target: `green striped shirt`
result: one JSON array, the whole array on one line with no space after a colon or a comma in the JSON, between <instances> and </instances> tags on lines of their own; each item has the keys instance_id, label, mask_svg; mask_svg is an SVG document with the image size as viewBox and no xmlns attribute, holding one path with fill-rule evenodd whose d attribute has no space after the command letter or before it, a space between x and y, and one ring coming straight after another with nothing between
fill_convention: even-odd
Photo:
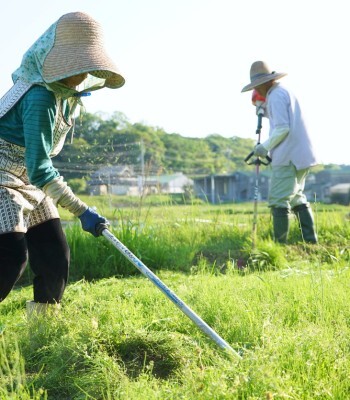
<instances>
[{"instance_id":1,"label":"green striped shirt","mask_svg":"<svg viewBox=\"0 0 350 400\"><path fill-rule=\"evenodd\" d=\"M35 85L25 94L11 110L0 119L0 137L9 142L20 146L25 147L25 164L30 183L41 188L47 183L60 175L53 165L50 156L53 146L53 135L57 108L56 99L54 93L48 90L44 86Z\"/></svg>"}]
</instances>

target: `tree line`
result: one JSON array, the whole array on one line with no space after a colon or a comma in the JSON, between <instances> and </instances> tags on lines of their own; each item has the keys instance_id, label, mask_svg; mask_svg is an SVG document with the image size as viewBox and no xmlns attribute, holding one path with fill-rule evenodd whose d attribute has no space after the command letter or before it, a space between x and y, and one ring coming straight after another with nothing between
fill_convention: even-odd
<instances>
[{"instance_id":1,"label":"tree line","mask_svg":"<svg viewBox=\"0 0 350 400\"><path fill-rule=\"evenodd\" d=\"M252 169L243 160L250 153L254 145L254 140L236 137L226 138L214 133L204 138L188 138L176 133L167 133L162 128L150 126L140 123L130 123L123 113L116 112L107 117L99 113L95 114L85 113L81 120L78 116L75 120L73 138L68 136L67 141L60 154L53 159L54 165L68 178L80 178L88 175L101 166L112 165L132 165L135 171L139 173L143 165L148 174L168 174L179 172L189 175L194 175L216 173L226 173L238 170L245 170Z\"/></svg>"},{"instance_id":2,"label":"tree line","mask_svg":"<svg viewBox=\"0 0 350 400\"><path fill-rule=\"evenodd\" d=\"M77 117L74 123L73 136L67 138L67 142L60 154L53 159L54 164L67 179L88 178L90 174L102 166L121 165L132 165L136 173L140 173L143 167L145 173L151 175L181 172L190 176L212 174L229 173L235 171L253 171L252 166L247 164L244 159L252 150L256 142L255 138L246 139L235 136L227 138L215 133L203 138L194 138L184 137L177 133L169 133L158 127L148 126L142 123L131 123L123 113L117 112L110 115L85 113L82 117Z\"/></svg>"}]
</instances>

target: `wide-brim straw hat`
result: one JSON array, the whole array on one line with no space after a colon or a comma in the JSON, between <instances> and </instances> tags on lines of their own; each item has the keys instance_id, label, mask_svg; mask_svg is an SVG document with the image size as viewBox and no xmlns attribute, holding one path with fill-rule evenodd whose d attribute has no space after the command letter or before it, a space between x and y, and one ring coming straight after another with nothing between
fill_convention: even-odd
<instances>
[{"instance_id":1,"label":"wide-brim straw hat","mask_svg":"<svg viewBox=\"0 0 350 400\"><path fill-rule=\"evenodd\" d=\"M125 82L125 80L114 63L105 50L103 42L103 33L100 24L87 14L80 12L73 12L64 15L57 21L54 44L44 61L43 66L42 75L46 83L51 83L75 75L87 72L96 77L105 79L105 86L111 88L120 88Z\"/></svg>"},{"instance_id":2,"label":"wide-brim straw hat","mask_svg":"<svg viewBox=\"0 0 350 400\"><path fill-rule=\"evenodd\" d=\"M287 75L287 73L280 72L280 73L273 71L269 68L265 62L261 61L256 61L251 65L250 74L250 84L244 86L241 92L249 91L260 85L270 81L279 79Z\"/></svg>"}]
</instances>

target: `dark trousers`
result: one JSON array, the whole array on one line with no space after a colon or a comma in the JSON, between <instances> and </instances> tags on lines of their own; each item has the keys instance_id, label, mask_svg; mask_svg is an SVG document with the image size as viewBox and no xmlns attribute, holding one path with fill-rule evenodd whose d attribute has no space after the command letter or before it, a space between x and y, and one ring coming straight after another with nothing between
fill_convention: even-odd
<instances>
[{"instance_id":1,"label":"dark trousers","mask_svg":"<svg viewBox=\"0 0 350 400\"><path fill-rule=\"evenodd\" d=\"M26 267L28 260L30 267L34 274L33 284L34 300L36 302L53 304L60 302L67 283L70 257L70 250L59 219L53 219L29 229L27 233L21 233L15 232L0 235L0 302L5 299L12 289L17 280L19 279Z\"/></svg>"}]
</instances>

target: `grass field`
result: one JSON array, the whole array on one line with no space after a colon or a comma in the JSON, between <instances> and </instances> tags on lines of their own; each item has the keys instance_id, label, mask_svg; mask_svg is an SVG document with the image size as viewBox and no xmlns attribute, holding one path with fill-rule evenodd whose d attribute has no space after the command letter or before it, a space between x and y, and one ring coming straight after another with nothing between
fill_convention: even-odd
<instances>
[{"instance_id":1,"label":"grass field","mask_svg":"<svg viewBox=\"0 0 350 400\"><path fill-rule=\"evenodd\" d=\"M307 245L301 242L297 222L292 221L289 246L278 245L271 240L271 223L269 211L265 204L259 204L258 233L256 247L252 248L252 204L230 204L215 206L206 204L178 205L164 198L148 199L141 204L130 204L123 198L123 208L118 209L120 198L86 198L89 204L96 205L99 212L110 219L112 232L180 298L243 357L230 356L205 334L104 238L95 238L83 232L77 222L62 212L72 256L70 281L65 293L60 312L27 319L24 303L32 298L31 275L29 267L16 287L0 307L0 398L27 400L131 399L348 399L350 391L350 268L350 233L349 208L340 206L313 204L320 243L316 245Z\"/></svg>"}]
</instances>

